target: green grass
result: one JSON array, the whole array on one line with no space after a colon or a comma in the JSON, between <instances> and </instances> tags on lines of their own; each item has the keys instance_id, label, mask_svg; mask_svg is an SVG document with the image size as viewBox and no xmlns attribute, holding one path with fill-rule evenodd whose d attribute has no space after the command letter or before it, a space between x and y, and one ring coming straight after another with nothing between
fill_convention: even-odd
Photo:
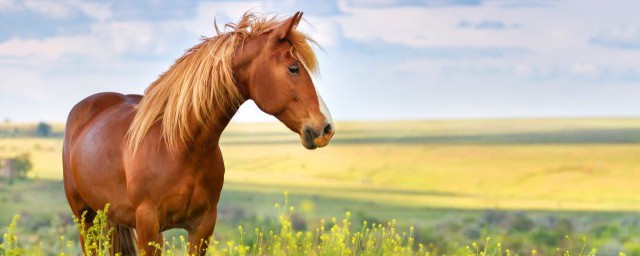
<instances>
[{"instance_id":1,"label":"green grass","mask_svg":"<svg viewBox=\"0 0 640 256\"><path fill-rule=\"evenodd\" d=\"M503 247L501 241L492 241L489 236L482 242L475 242L446 251L442 251L435 247L416 242L414 236L415 229L412 225L405 231L397 228L395 219L384 223L363 221L358 229L354 227L350 212L346 212L345 217L340 220L333 218L327 221L322 219L310 229L300 230L294 224L294 207L288 205L286 192L284 205L275 204L278 215L278 223L276 229L262 229L257 227L248 230L242 225L237 226L236 236L220 241L214 236L207 245L207 255L458 255L462 256L483 255L513 255L514 251ZM77 244L61 235L57 245L25 245L20 241L16 226L20 215L16 215L3 234L0 246L0 255L44 255L48 254L69 255L78 254L80 249ZM110 255L112 229L107 224L108 204L104 210L99 210L93 222L93 226L89 228L84 225L84 215L79 219L74 219L76 226L84 240L84 247L94 255ZM554 254L568 256L597 255L598 249L588 244L586 238L580 239L576 245L571 237L565 236L564 245L555 249ZM190 246L183 235L163 240L162 244L151 243L161 255L187 255L187 250ZM540 251L532 249L526 254L537 255ZM620 251L620 255L626 255Z\"/></svg>"},{"instance_id":2,"label":"green grass","mask_svg":"<svg viewBox=\"0 0 640 256\"><path fill-rule=\"evenodd\" d=\"M398 229L407 230L413 225L416 229L415 240L448 254L489 236L500 241L513 252L528 254L534 249L546 256L558 247L566 248L565 235L577 238L589 237L590 245L598 247L606 255L623 251L630 255L640 255L640 191L636 188L640 173L640 119L514 119L508 120L400 121L396 122L337 122L337 133L331 144L326 148L310 151L303 149L297 136L278 123L258 124L231 124L223 136L221 145L227 168L216 235L220 241L231 241L237 239L237 225L278 230L277 214L273 213L273 202L280 201L285 190L290 192L289 201L296 209L295 217L310 230L322 219L327 219L351 211L355 230L363 220L385 223L396 217ZM35 167L29 177L40 179L12 183L0 182L0 226L7 226L14 214L22 214L24 225L19 226L26 244L60 244L57 236L76 237L61 184L61 137L41 138L0 136L0 158L27 152L31 154ZM168 238L184 235L183 231L171 230L166 233ZM61 135L60 125L54 125L54 131Z\"/></svg>"},{"instance_id":3,"label":"green grass","mask_svg":"<svg viewBox=\"0 0 640 256\"><path fill-rule=\"evenodd\" d=\"M492 237L494 242L499 241L513 253L524 255L535 249L543 255L547 255L558 248L568 248L565 235L569 235L575 240L574 244L580 243L580 238L589 237L589 247L600 247L605 256L625 250L630 256L640 254L640 215L632 212L554 211L519 211L491 209L460 209L406 206L373 200L363 200L310 193L300 189L289 192L288 205L296 208L292 216L296 231L306 232L315 230L323 218L328 223L334 217L350 211L353 231L362 230L362 222L385 224L396 219L396 230L408 232L411 226L415 227L414 236L416 243L423 243L430 251L450 254L475 242L482 243L486 237ZM66 246L66 242L58 240L61 235L74 241L74 252L78 253L77 234L62 189L61 181L51 180L26 180L4 185L0 189L0 198L3 202L0 212L0 227L8 226L14 213L22 215L18 231L23 246L46 248L53 246L46 254L58 253L58 249ZM228 183L225 187L218 208L218 219L215 236L222 247L229 241L238 241L238 226L242 225L250 237L254 228L265 230L280 230L279 212L274 209L274 202L282 202L282 191L271 185L252 185L253 189L245 189L242 184ZM169 242L187 234L181 230L171 230L164 233Z\"/></svg>"},{"instance_id":4,"label":"green grass","mask_svg":"<svg viewBox=\"0 0 640 256\"><path fill-rule=\"evenodd\" d=\"M304 150L299 144L297 136L280 124L231 124L225 133L221 142L227 168L226 177L228 184L238 184L235 188L252 189L251 184L261 184L294 191L303 187L306 192L360 200L374 200L416 207L531 209L570 210L613 210L640 211L640 192L635 188L640 166L640 119L563 119L519 120L504 120L361 122L338 123L336 136L329 147L313 151ZM31 177L61 179L61 138L5 138L0 140L0 156L30 152L35 163Z\"/></svg>"},{"instance_id":5,"label":"green grass","mask_svg":"<svg viewBox=\"0 0 640 256\"><path fill-rule=\"evenodd\" d=\"M9 157L13 157L22 153L29 153L33 165L33 169L30 173L28 177L35 178L53 179L62 180L62 165L61 161L62 157L62 146L63 142L61 138L42 138L21 137L17 138L0 138L0 158Z\"/></svg>"}]
</instances>

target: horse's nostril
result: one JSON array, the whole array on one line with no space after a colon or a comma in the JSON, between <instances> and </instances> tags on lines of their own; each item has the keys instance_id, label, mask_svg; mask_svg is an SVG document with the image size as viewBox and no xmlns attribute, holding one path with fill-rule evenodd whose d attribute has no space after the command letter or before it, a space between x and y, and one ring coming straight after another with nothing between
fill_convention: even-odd
<instances>
[{"instance_id":1,"label":"horse's nostril","mask_svg":"<svg viewBox=\"0 0 640 256\"><path fill-rule=\"evenodd\" d=\"M333 128L332 128L331 124L327 124L324 129L323 132L324 134L328 134L332 132Z\"/></svg>"},{"instance_id":2,"label":"horse's nostril","mask_svg":"<svg viewBox=\"0 0 640 256\"><path fill-rule=\"evenodd\" d=\"M307 141L308 142L312 142L315 137L312 130L309 128L305 128L304 131L305 135L304 133L305 138Z\"/></svg>"}]
</instances>

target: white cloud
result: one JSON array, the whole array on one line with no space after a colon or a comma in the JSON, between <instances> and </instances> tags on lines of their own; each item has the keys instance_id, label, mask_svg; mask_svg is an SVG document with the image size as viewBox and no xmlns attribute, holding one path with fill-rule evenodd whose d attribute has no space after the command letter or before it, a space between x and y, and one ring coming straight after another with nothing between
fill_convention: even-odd
<instances>
[{"instance_id":1,"label":"white cloud","mask_svg":"<svg viewBox=\"0 0 640 256\"><path fill-rule=\"evenodd\" d=\"M143 22L114 22L108 23L94 24L91 28L91 33L83 35L58 36L41 39L31 39L13 38L0 44L0 57L15 57L22 58L26 61L54 60L70 54L82 55L86 57L103 60L108 59L115 59L126 55L137 54L156 55L162 53L166 50L166 40L161 39L177 30L169 25Z\"/></svg>"},{"instance_id":2,"label":"white cloud","mask_svg":"<svg viewBox=\"0 0 640 256\"><path fill-rule=\"evenodd\" d=\"M78 12L98 21L104 21L112 17L110 6L106 3L101 3L76 0L62 0L58 1L42 0L28 0L22 1L4 0L0 0L0 12L4 12L26 10L31 11L43 16L58 19L67 19Z\"/></svg>"},{"instance_id":3,"label":"white cloud","mask_svg":"<svg viewBox=\"0 0 640 256\"><path fill-rule=\"evenodd\" d=\"M120 22L100 23L92 25L92 38L95 38L98 43L96 46L107 54L117 55L138 54L146 54L157 55L165 52L167 47L166 41L171 41L170 36L180 32L180 27L174 23L168 22L149 22L129 21L127 22Z\"/></svg>"},{"instance_id":4,"label":"white cloud","mask_svg":"<svg viewBox=\"0 0 640 256\"><path fill-rule=\"evenodd\" d=\"M109 5L104 3L100 3L81 1L75 2L70 2L71 5L78 9L87 16L92 18L98 21L104 21L112 17L112 13L111 9Z\"/></svg>"},{"instance_id":5,"label":"white cloud","mask_svg":"<svg viewBox=\"0 0 640 256\"><path fill-rule=\"evenodd\" d=\"M323 83L333 85L325 96L346 108L351 108L352 102L342 99L365 86L373 98L388 100L400 110L405 106L416 106L429 100L437 102L464 102L464 92L470 88L481 94L487 85L495 90L485 94L507 89L517 93L519 86L529 83L553 89L567 85L579 88L580 82L601 80L610 85L625 79L637 82L639 51L594 45L592 38L605 38L612 42L635 42L639 33L637 10L640 2L603 4L588 0L553 1L544 8L504 8L500 1L491 1L479 6L452 6L433 8L402 6L384 0L358 4L340 3L338 12L324 11L316 13L305 10L305 18L311 25L303 23L299 27L316 39L332 58L321 57L323 68ZM197 42L200 35L214 36L213 19L217 16L219 27L230 21L235 22L245 11L270 12L275 10L277 2L199 2L193 17L156 20L113 20L114 12L108 3L74 1L20 2L0 0L0 13L23 8L54 19L75 18L79 14L91 17L88 29L76 34L59 35L36 39L12 37L0 44L0 77L15 76L11 81L0 81L0 100L13 100L10 94L22 100L39 101L56 113L55 120L61 120L72 103L89 94L105 90L139 93L183 51ZM376 54L355 53L363 59L346 65L332 50L358 52L348 45L355 40L364 45L372 43L383 44L391 53L388 63ZM237 117L243 120L263 120L268 117L249 105ZM363 63L370 77L355 78L348 73L353 63ZM410 92L395 90L391 96L387 87L398 80L414 84ZM432 49L461 50L450 57L433 54ZM490 53L496 49L516 49L519 53L495 56ZM32 110L22 115L43 119L48 116ZM291 3L277 13L290 16L289 8L299 7ZM444 88L439 96L429 98L434 88ZM395 50L403 51L406 60L392 55ZM358 118L359 110L353 110L347 118ZM459 113L477 108L461 105ZM468 21L467 28L458 27L463 20ZM535 89L542 95L552 91ZM376 68L371 62L384 63ZM388 112L391 116L406 112ZM422 54L410 55L413 49ZM403 98L402 102L394 101L394 97ZM470 29L478 26L492 29ZM483 54L483 49L489 49L489 54ZM0 107L11 105L3 101ZM361 108L377 107L368 104ZM423 114L434 110L421 110ZM523 100L514 96L514 101Z\"/></svg>"},{"instance_id":6,"label":"white cloud","mask_svg":"<svg viewBox=\"0 0 640 256\"><path fill-rule=\"evenodd\" d=\"M619 72L630 69L637 70L640 51L618 51L594 45L593 35L600 31L597 37L601 45L607 45L620 48L640 47L640 31L639 27L618 24L639 24L637 11L640 7L640 2L624 1L603 5L597 1L585 1L574 0L568 1L550 2L546 8L506 8L501 1L488 1L479 6L452 5L445 8L429 8L413 6L398 6L390 5L385 8L369 8L364 6L342 3L341 7L346 14L338 19L345 38L365 43L378 42L418 49L422 48L511 49L525 49L528 54L515 56L507 55L494 61L481 58L466 61L457 65L475 66L475 70L487 70L504 69L519 76L529 75L556 74L560 77L568 77L589 70L575 63L590 63L593 68L598 67ZM437 63L436 67L444 68L449 65L447 60L418 56L412 61L423 63ZM470 29L477 27L489 27L494 29ZM497 66L510 64L510 68ZM616 15L602 15L608 13Z\"/></svg>"},{"instance_id":7,"label":"white cloud","mask_svg":"<svg viewBox=\"0 0 640 256\"><path fill-rule=\"evenodd\" d=\"M636 50L640 49L640 28L636 26L627 25L625 26L617 26L601 31L597 34L591 38L590 42L597 45L606 47L610 47L624 49L631 49Z\"/></svg>"},{"instance_id":8,"label":"white cloud","mask_svg":"<svg viewBox=\"0 0 640 256\"><path fill-rule=\"evenodd\" d=\"M526 64L519 63L514 67L513 71L516 75L523 76L528 76L532 73L532 69L530 65Z\"/></svg>"},{"instance_id":9,"label":"white cloud","mask_svg":"<svg viewBox=\"0 0 640 256\"><path fill-rule=\"evenodd\" d=\"M552 36L556 30L550 29L545 22L535 18L550 15L546 9L516 9L499 7L498 3L486 3L482 7L468 6L453 6L445 8L403 7L375 8L366 8L343 5L344 11L347 15L340 19L345 36L353 39L365 41L380 40L386 42L407 45L413 47L425 47L429 46L446 47L527 47L544 44L550 40L563 40L560 35ZM467 29L459 28L460 22L465 20L473 22L472 27L485 27L492 25L501 24L506 28L508 24L520 24L527 29Z\"/></svg>"},{"instance_id":10,"label":"white cloud","mask_svg":"<svg viewBox=\"0 0 640 256\"><path fill-rule=\"evenodd\" d=\"M343 38L342 37L342 30L339 22L333 17L326 17L311 16L307 17L303 17L307 22L300 23L298 28L303 31L309 35L322 47L330 47L337 46Z\"/></svg>"},{"instance_id":11,"label":"white cloud","mask_svg":"<svg viewBox=\"0 0 640 256\"><path fill-rule=\"evenodd\" d=\"M597 71L598 73L598 68L594 65L593 64L581 63L575 63L571 68L571 72L572 72L579 75L588 75L595 74Z\"/></svg>"},{"instance_id":12,"label":"white cloud","mask_svg":"<svg viewBox=\"0 0 640 256\"><path fill-rule=\"evenodd\" d=\"M71 9L69 5L65 2L61 1L53 1L39 0L35 1L34 0L30 1L24 1L23 3L26 8L44 16L56 18L65 18L69 17L71 13Z\"/></svg>"},{"instance_id":13,"label":"white cloud","mask_svg":"<svg viewBox=\"0 0 640 256\"><path fill-rule=\"evenodd\" d=\"M250 1L246 2L202 2L198 4L197 12L194 18L187 20L181 21L182 26L191 33L195 35L210 36L215 36L214 17L221 31L224 27L224 24L228 22L235 22L248 10L250 10L258 12L263 11L263 5L259 2L253 2Z\"/></svg>"},{"instance_id":14,"label":"white cloud","mask_svg":"<svg viewBox=\"0 0 640 256\"><path fill-rule=\"evenodd\" d=\"M74 53L92 55L95 48L91 47L95 41L89 36L82 35L78 36L67 36L55 37L44 39L22 39L14 38L0 44L0 57L9 57L32 58L35 60L39 60L43 59L48 60L56 59L66 54Z\"/></svg>"},{"instance_id":15,"label":"white cloud","mask_svg":"<svg viewBox=\"0 0 640 256\"><path fill-rule=\"evenodd\" d=\"M8 11L10 11L16 7L16 5L14 1L12 0L0 0L0 13Z\"/></svg>"}]
</instances>

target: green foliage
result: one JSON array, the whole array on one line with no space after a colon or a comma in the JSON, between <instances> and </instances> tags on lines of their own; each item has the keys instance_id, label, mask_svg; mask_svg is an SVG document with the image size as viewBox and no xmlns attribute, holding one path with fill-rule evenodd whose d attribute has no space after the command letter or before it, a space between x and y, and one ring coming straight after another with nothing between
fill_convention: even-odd
<instances>
[{"instance_id":1,"label":"green foliage","mask_svg":"<svg viewBox=\"0 0 640 256\"><path fill-rule=\"evenodd\" d=\"M264 230L256 228L249 232L241 225L237 227L237 239L228 241L224 243L214 240L209 243L208 250L208 255L429 255L423 245L415 245L412 228L407 232L396 232L396 221L389 222L384 225L375 223L368 224L364 222L361 230L353 230L349 212L345 213L345 218L340 221L333 217L329 222L323 220L311 231L301 231L294 228L291 218L294 214L294 207L288 205L288 201L285 195L285 202L282 206L276 202L275 206L278 211L279 228L275 230ZM178 242L175 238L164 242L164 246L156 245L157 248L162 250L163 255L183 255L189 245L181 235Z\"/></svg>"},{"instance_id":2,"label":"green foliage","mask_svg":"<svg viewBox=\"0 0 640 256\"><path fill-rule=\"evenodd\" d=\"M29 171L31 171L33 166L31 161L31 157L29 153L28 152L19 155L16 157L14 163L13 161L14 167L13 165L15 172L16 170L18 174L17 176L21 178L26 178L27 175Z\"/></svg>"},{"instance_id":3,"label":"green foliage","mask_svg":"<svg viewBox=\"0 0 640 256\"><path fill-rule=\"evenodd\" d=\"M15 175L9 178L11 178L8 182L13 182L12 178L16 177L17 178L26 178L28 173L32 170L33 166L30 153L26 152L28 153L23 153L13 158L12 161L8 161L3 164L10 165L11 165L11 169L15 172ZM2 162L0 162L0 168L3 168L7 166L2 166Z\"/></svg>"},{"instance_id":4,"label":"green foliage","mask_svg":"<svg viewBox=\"0 0 640 256\"><path fill-rule=\"evenodd\" d=\"M1 245L0 243L0 255L13 256L23 255L26 251L18 245L18 239L15 233L16 229L17 222L20 218L20 215L15 215L10 225L9 225L5 234L3 234L2 238L3 240Z\"/></svg>"},{"instance_id":5,"label":"green foliage","mask_svg":"<svg viewBox=\"0 0 640 256\"><path fill-rule=\"evenodd\" d=\"M322 220L310 231L300 231L293 228L290 218L294 212L294 208L289 206L286 200L282 207L276 202L275 206L279 213L279 228L275 230L263 230L256 228L249 232L241 225L237 227L236 237L223 242L214 239L209 243L207 255L366 255L443 255L466 256L503 256L518 255L518 253L504 247L502 242L493 242L490 237L481 242L474 242L467 246L460 246L444 251L438 251L427 245L415 242L414 235L415 229L411 226L408 231L398 231L395 220L383 224L362 222L362 229L354 229L351 220L351 215L348 211L342 220L332 219L328 221ZM74 255L78 245L60 235L58 246L46 251L38 246L21 246L16 232L19 216L16 215L4 234L0 249L0 255L14 256L23 255L55 255L65 256ZM91 252L87 255L110 255L110 240L113 229L109 228L107 218L108 204L104 210L99 211L93 221L91 227L87 227L85 214L79 219L75 219L77 228L84 239L84 245ZM521 255L598 256L598 249L588 247L586 238L582 238L575 246L570 236L566 236L557 244L566 244L552 252L540 252L534 248ZM165 255L170 256L185 255L190 245L183 236L174 237L160 245L153 245ZM629 255L636 255L639 248L632 246ZM618 255L627 255L622 252Z\"/></svg>"},{"instance_id":6,"label":"green foliage","mask_svg":"<svg viewBox=\"0 0 640 256\"><path fill-rule=\"evenodd\" d=\"M109 208L109 204L106 204L104 210L98 210L96 215L89 226L87 226L86 211L82 213L81 217L79 219L74 216L74 221L77 225L78 230L84 241L84 249L89 252L89 255L101 256L108 255L111 248L111 235L114 229L109 227L107 216L107 212Z\"/></svg>"}]
</instances>

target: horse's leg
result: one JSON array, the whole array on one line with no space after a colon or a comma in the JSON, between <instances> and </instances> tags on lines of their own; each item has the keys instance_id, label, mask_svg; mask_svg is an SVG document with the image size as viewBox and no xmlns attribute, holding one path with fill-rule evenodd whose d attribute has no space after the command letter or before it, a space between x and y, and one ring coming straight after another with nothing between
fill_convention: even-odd
<instances>
[{"instance_id":1,"label":"horse's leg","mask_svg":"<svg viewBox=\"0 0 640 256\"><path fill-rule=\"evenodd\" d=\"M93 225L93 221L97 214L96 212L87 206L88 207L81 208L77 210L75 208L73 211L74 216L78 219L79 222L78 225L83 224L84 226L84 232L85 232L90 229ZM87 255L94 255L96 251L88 251L86 247L85 246L85 238L81 233L80 235L80 242L82 249L83 252ZM83 215L84 213L84 217L83 219Z\"/></svg>"},{"instance_id":2,"label":"horse's leg","mask_svg":"<svg viewBox=\"0 0 640 256\"><path fill-rule=\"evenodd\" d=\"M138 249L142 255L150 256L155 255L160 255L161 251L156 249L156 246L163 246L162 235L160 232L159 222L157 213L153 207L145 205L140 205L136 210L136 223L137 241ZM154 243L151 246L150 243Z\"/></svg>"},{"instance_id":3,"label":"horse's leg","mask_svg":"<svg viewBox=\"0 0 640 256\"><path fill-rule=\"evenodd\" d=\"M72 179L71 179L67 169L65 167L65 175L64 179L65 189L65 194L73 214L77 219L79 221L78 225L84 224L84 230L85 232L92 227L94 219L96 215L96 211L90 208L86 202L80 196ZM83 235L79 234L80 239L80 243L82 247L82 251L87 255L95 254L86 250L85 246L85 240ZM84 220L82 219L84 213Z\"/></svg>"},{"instance_id":4,"label":"horse's leg","mask_svg":"<svg viewBox=\"0 0 640 256\"><path fill-rule=\"evenodd\" d=\"M187 230L188 232L188 238L190 246L188 254L201 256L205 255L209 244L209 240L212 234L215 227L217 215L217 211L214 209L213 211L203 215L197 224Z\"/></svg>"}]
</instances>

